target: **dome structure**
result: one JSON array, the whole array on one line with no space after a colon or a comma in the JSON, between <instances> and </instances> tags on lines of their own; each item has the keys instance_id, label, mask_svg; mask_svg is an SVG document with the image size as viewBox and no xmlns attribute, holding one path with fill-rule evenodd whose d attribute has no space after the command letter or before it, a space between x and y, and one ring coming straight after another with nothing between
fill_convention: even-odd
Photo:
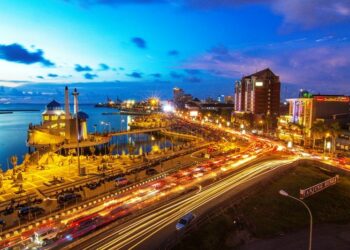
<instances>
[{"instance_id":1,"label":"dome structure","mask_svg":"<svg viewBox=\"0 0 350 250\"><path fill-rule=\"evenodd\" d=\"M53 100L48 104L46 105L46 109L49 110L60 110L62 109L61 104L56 101L57 100Z\"/></svg>"},{"instance_id":2,"label":"dome structure","mask_svg":"<svg viewBox=\"0 0 350 250\"><path fill-rule=\"evenodd\" d=\"M78 114L78 119L87 120L89 118L88 114L84 113L86 112L79 111Z\"/></svg>"}]
</instances>

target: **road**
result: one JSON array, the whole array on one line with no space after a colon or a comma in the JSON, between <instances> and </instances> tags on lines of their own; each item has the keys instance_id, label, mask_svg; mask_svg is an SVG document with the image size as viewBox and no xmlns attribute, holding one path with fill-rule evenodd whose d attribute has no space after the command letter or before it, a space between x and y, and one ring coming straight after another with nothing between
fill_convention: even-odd
<instances>
[{"instance_id":1,"label":"road","mask_svg":"<svg viewBox=\"0 0 350 250\"><path fill-rule=\"evenodd\" d=\"M248 167L205 187L199 193L199 189L187 195L181 196L166 204L158 208L137 217L132 220L120 225L115 225L104 232L86 240L75 246L73 249L157 249L162 242L167 239L176 237L175 223L185 214L192 211L198 216L203 214L220 203L236 194L241 190L246 188L258 182L263 178L268 178L276 172L276 170L284 167L295 160L295 157L290 159L278 160L258 163L252 166Z\"/></svg>"}]
</instances>

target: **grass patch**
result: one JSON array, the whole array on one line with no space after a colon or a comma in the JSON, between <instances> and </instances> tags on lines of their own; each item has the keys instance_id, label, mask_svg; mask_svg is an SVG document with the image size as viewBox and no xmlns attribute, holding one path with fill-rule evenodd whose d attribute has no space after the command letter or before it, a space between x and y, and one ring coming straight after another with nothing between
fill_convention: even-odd
<instances>
[{"instance_id":1,"label":"grass patch","mask_svg":"<svg viewBox=\"0 0 350 250\"><path fill-rule=\"evenodd\" d=\"M232 222L234 218L241 217L245 223L245 227L254 237L261 238L266 238L308 227L309 219L306 209L298 202L286 197L281 196L278 192L281 188L296 197L299 197L299 189L309 187L325 180L336 174L325 170L307 165L303 165L290 170L270 184L265 186L240 203L235 209L229 209L223 214L216 217L210 222L205 223L201 228L193 232L181 241L181 243L174 249L227 249L232 248L227 245L228 237L232 237L237 230ZM304 200L309 206L313 214L314 220L314 224L331 223L338 223L345 224L350 222L350 177L340 176L340 182L333 186Z\"/></svg>"}]
</instances>

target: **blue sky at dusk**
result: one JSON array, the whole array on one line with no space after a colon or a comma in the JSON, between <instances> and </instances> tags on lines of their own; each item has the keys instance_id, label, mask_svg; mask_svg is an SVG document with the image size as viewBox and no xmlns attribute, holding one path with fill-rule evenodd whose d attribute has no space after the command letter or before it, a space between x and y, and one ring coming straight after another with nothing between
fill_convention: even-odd
<instances>
[{"instance_id":1,"label":"blue sky at dusk","mask_svg":"<svg viewBox=\"0 0 350 250\"><path fill-rule=\"evenodd\" d=\"M0 91L0 102L16 95L31 101L39 96L56 95L61 93L61 85L69 83L84 89L88 97L101 87L97 96L116 95L111 92L120 90L119 97L142 97L152 93L169 96L173 86L181 86L199 97L212 96L220 94L232 94L234 81L244 75L269 67L280 77L283 84L290 89L307 88L314 92L350 94L350 0L206 0L33 0L29 1L17 0L1 0L0 5L0 86L5 86Z\"/></svg>"}]
</instances>

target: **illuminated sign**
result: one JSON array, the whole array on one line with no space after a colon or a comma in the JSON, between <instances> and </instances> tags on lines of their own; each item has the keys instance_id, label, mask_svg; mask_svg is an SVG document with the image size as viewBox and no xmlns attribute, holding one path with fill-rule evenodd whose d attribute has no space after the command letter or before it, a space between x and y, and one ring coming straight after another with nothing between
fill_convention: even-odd
<instances>
[{"instance_id":1,"label":"illuminated sign","mask_svg":"<svg viewBox=\"0 0 350 250\"><path fill-rule=\"evenodd\" d=\"M303 190L301 188L300 191L300 199L303 199L308 197L325 189L330 186L334 185L338 182L339 178L339 175L336 175L336 176L326 180L326 181L320 183L308 188Z\"/></svg>"},{"instance_id":2,"label":"illuminated sign","mask_svg":"<svg viewBox=\"0 0 350 250\"><path fill-rule=\"evenodd\" d=\"M350 100L350 98L346 96L316 96L315 99L316 101L321 102L349 102Z\"/></svg>"},{"instance_id":3,"label":"illuminated sign","mask_svg":"<svg viewBox=\"0 0 350 250\"><path fill-rule=\"evenodd\" d=\"M198 115L198 111L192 110L194 111L190 111L189 115L192 117L197 117Z\"/></svg>"},{"instance_id":4,"label":"illuminated sign","mask_svg":"<svg viewBox=\"0 0 350 250\"><path fill-rule=\"evenodd\" d=\"M259 87L263 86L263 82L259 82L261 81L255 83L256 88L257 87Z\"/></svg>"}]
</instances>

